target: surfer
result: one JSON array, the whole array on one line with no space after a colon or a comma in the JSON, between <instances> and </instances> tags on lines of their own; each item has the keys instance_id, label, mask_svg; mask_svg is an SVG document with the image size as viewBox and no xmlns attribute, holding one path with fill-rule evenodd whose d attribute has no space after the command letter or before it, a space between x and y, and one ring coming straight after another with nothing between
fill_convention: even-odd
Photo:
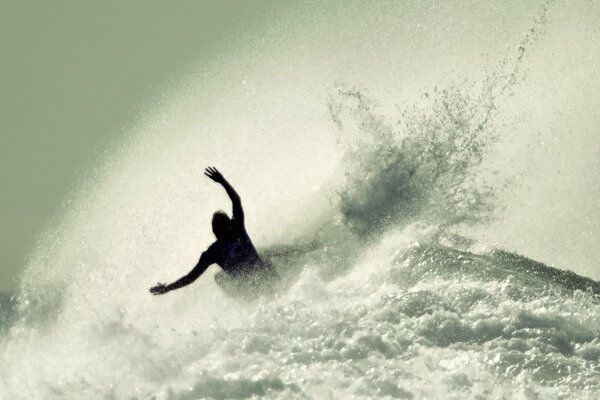
<instances>
[{"instance_id":1,"label":"surfer","mask_svg":"<svg viewBox=\"0 0 600 400\"><path fill-rule=\"evenodd\" d=\"M203 274L210 265L215 264L219 265L223 271L218 272L215 276L215 281L227 293L233 295L255 295L269 283L273 283L277 278L277 274L272 266L262 260L251 241L244 224L244 213L239 195L218 170L213 167L207 167L204 172L207 177L222 185L232 202L233 207L231 219L224 211L216 211L212 218L212 230L217 240L203 252L196 266L186 275L171 284L159 283L149 290L155 295L163 294L190 284Z\"/></svg>"}]
</instances>

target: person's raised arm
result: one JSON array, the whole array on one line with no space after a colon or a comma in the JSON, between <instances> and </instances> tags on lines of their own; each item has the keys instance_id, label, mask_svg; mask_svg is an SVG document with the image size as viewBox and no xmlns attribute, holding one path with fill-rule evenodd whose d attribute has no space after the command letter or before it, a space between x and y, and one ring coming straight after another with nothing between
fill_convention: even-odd
<instances>
[{"instance_id":1,"label":"person's raised arm","mask_svg":"<svg viewBox=\"0 0 600 400\"><path fill-rule=\"evenodd\" d=\"M172 283L167 285L162 283L158 283L155 287L150 288L150 292L156 295L164 294L172 290L178 289L188 285L195 281L199 277L204 273L209 266L213 263L210 259L207 252L204 252L201 256L196 266L186 275L176 281Z\"/></svg>"},{"instance_id":2,"label":"person's raised arm","mask_svg":"<svg viewBox=\"0 0 600 400\"><path fill-rule=\"evenodd\" d=\"M207 176L214 181L221 184L223 186L231 200L233 208L232 217L239 222L243 223L244 219L244 215L240 197L233 187L229 183L217 169L213 167L207 167L204 172L206 176Z\"/></svg>"}]
</instances>

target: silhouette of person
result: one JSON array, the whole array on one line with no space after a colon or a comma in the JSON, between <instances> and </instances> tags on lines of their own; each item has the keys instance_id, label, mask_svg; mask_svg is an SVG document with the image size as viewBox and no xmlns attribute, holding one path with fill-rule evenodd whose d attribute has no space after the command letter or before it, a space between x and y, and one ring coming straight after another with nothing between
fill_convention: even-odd
<instances>
[{"instance_id":1,"label":"silhouette of person","mask_svg":"<svg viewBox=\"0 0 600 400\"><path fill-rule=\"evenodd\" d=\"M203 274L210 265L215 264L219 265L223 270L215 275L215 281L228 295L255 295L265 288L266 284L272 284L278 277L276 272L272 266L262 260L251 241L244 224L244 213L239 195L218 170L213 167L207 167L204 172L206 176L223 186L231 200L233 205L232 218L222 211L217 211L213 214L212 223L212 229L217 240L203 252L196 266L186 275L171 284L159 283L149 290L155 295L163 294L190 284Z\"/></svg>"}]
</instances>

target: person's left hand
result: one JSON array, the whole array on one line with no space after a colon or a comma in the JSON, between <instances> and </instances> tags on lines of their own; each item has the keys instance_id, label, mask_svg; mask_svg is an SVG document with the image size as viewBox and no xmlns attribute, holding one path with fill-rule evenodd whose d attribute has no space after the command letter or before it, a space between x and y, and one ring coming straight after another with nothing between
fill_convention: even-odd
<instances>
[{"instance_id":1,"label":"person's left hand","mask_svg":"<svg viewBox=\"0 0 600 400\"><path fill-rule=\"evenodd\" d=\"M205 170L204 174L211 179L216 182L220 183L224 181L224 177L223 176L215 167L207 167Z\"/></svg>"},{"instance_id":2,"label":"person's left hand","mask_svg":"<svg viewBox=\"0 0 600 400\"><path fill-rule=\"evenodd\" d=\"M152 294L157 295L163 294L168 292L167 286L163 283L160 283L160 281L157 285L149 289L149 290Z\"/></svg>"}]
</instances>

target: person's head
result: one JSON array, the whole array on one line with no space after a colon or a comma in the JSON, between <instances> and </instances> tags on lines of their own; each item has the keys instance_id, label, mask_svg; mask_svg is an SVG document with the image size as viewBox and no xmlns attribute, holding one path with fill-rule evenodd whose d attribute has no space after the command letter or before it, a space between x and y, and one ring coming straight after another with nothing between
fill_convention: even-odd
<instances>
[{"instance_id":1,"label":"person's head","mask_svg":"<svg viewBox=\"0 0 600 400\"><path fill-rule=\"evenodd\" d=\"M231 225L231 220L227 214L223 211L219 210L219 211L214 212L212 219L212 229L217 239L221 239L227 237L230 231Z\"/></svg>"}]
</instances>

